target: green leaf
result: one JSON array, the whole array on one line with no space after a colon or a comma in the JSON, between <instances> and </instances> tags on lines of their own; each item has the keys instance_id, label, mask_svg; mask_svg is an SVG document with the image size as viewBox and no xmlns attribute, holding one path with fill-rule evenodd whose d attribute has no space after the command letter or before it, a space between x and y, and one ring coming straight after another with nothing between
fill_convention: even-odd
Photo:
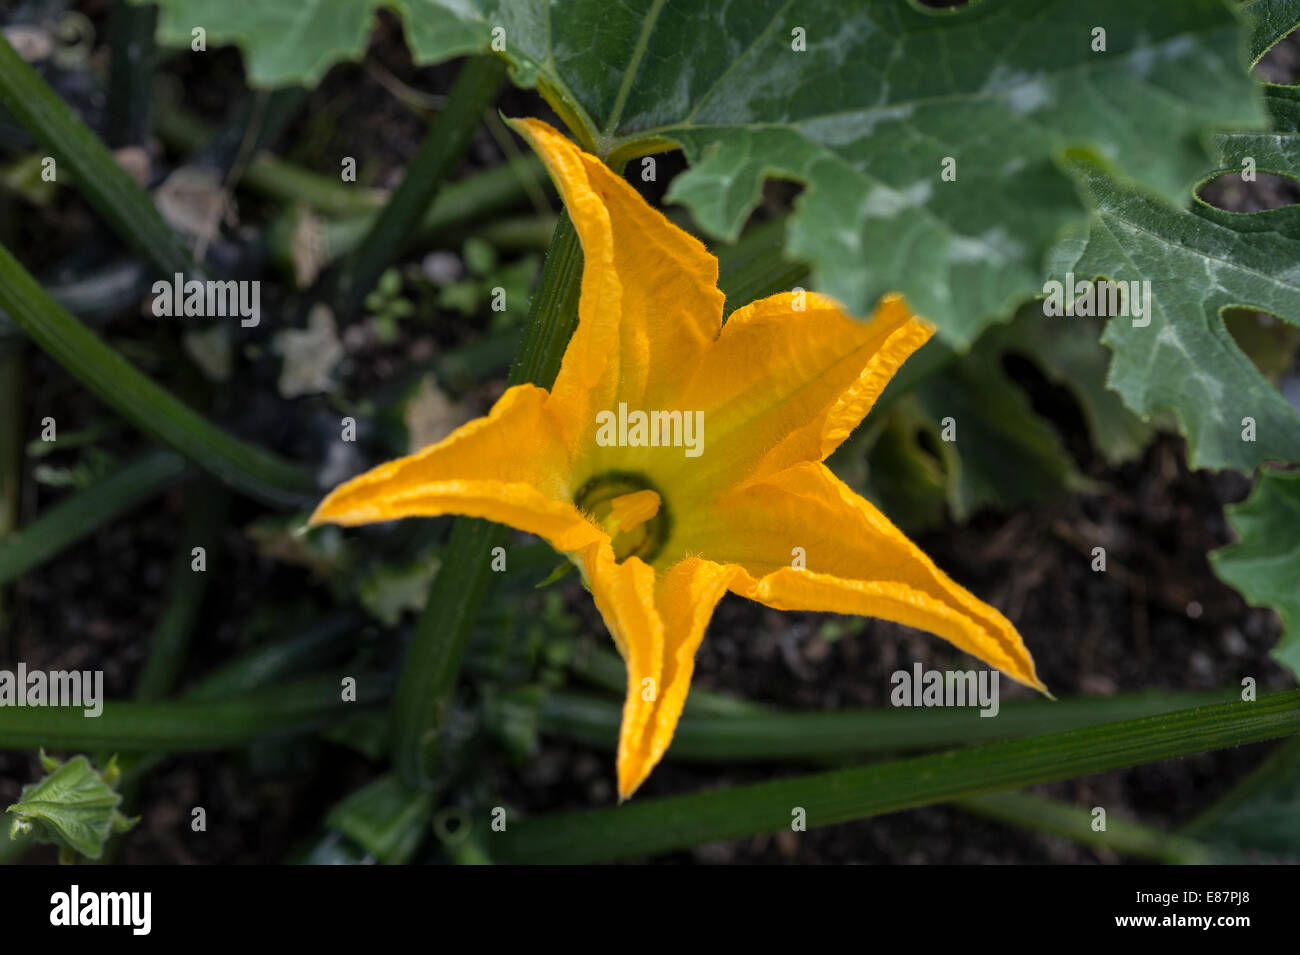
<instances>
[{"instance_id":1,"label":"green leaf","mask_svg":"<svg viewBox=\"0 0 1300 955\"><path fill-rule=\"evenodd\" d=\"M807 184L787 233L787 252L812 266L814 284L865 316L884 292L899 290L953 342L964 343L1040 288L1042 258L1060 229L1086 212L1057 158L1071 147L1105 159L1169 200L1180 196L1205 163L1196 139L1209 124L1252 124L1263 117L1241 63L1242 32L1237 16L1220 0L982 0L957 10L938 11L892 0L758 0L721 7L709 2L570 0L263 0L252 7L218 0L161 0L160 43L189 46L193 27L205 27L209 41L239 43L254 84L312 83L336 60L361 56L374 9L385 5L403 16L413 59L422 64L489 48L495 29L517 86L536 86L583 144L617 166L630 157L680 146L694 167L675 180L668 198L686 203L703 229L720 237L737 237L769 176ZM1093 51L1093 28L1106 25L1106 51ZM946 157L957 161L956 181L939 178Z\"/></svg>"},{"instance_id":2,"label":"green leaf","mask_svg":"<svg viewBox=\"0 0 1300 955\"><path fill-rule=\"evenodd\" d=\"M971 355L921 384L915 392L916 400L938 426L935 445L941 451L949 478L947 492L949 506L957 520L964 520L983 507L1016 505L1040 500L1063 490L1083 486L1079 475L1054 426L1034 411L1027 395L1003 373L995 348L981 345ZM950 423L952 438L943 438Z\"/></svg>"},{"instance_id":3,"label":"green leaf","mask_svg":"<svg viewBox=\"0 0 1300 955\"><path fill-rule=\"evenodd\" d=\"M955 799L1107 771L1300 733L1300 690L1261 698L1255 702L1233 702L1022 740L983 745L891 762L660 799L639 798L626 805L591 811L574 811L511 823L506 832L492 834L484 845L495 861L561 864L603 861L660 854L713 841L789 829L794 808L803 808L809 828L854 820Z\"/></svg>"},{"instance_id":4,"label":"green leaf","mask_svg":"<svg viewBox=\"0 0 1300 955\"><path fill-rule=\"evenodd\" d=\"M870 446L864 457L855 442L846 442L831 462L832 469L884 511L895 524L911 533L940 525L947 517L950 486L955 485L955 477L949 469L957 455L941 445L941 433L935 421L912 395L905 395L891 407L875 427L863 428L861 443Z\"/></svg>"},{"instance_id":5,"label":"green leaf","mask_svg":"<svg viewBox=\"0 0 1300 955\"><path fill-rule=\"evenodd\" d=\"M1300 223L1287 209L1246 215L1225 213L1199 201L1187 209L1174 208L1107 177L1092 163L1080 162L1073 166L1095 209L1086 231L1062 241L1052 254L1051 273L1061 282L1071 272L1076 282L1103 277L1119 283L1150 281L1151 313L1142 318L1110 317L1101 340L1114 352L1106 382L1137 413L1147 419L1163 410L1172 412L1187 439L1189 462L1195 467L1231 467L1247 470L1271 459L1300 460L1300 417L1235 343L1224 323L1223 310L1245 306L1300 324L1300 275L1293 265L1300 257ZM1043 316L1046 323L1073 322L1076 318ZM1254 440L1249 440L1247 418L1254 422Z\"/></svg>"},{"instance_id":6,"label":"green leaf","mask_svg":"<svg viewBox=\"0 0 1300 955\"><path fill-rule=\"evenodd\" d=\"M1239 538L1238 542L1211 553L1210 562L1219 577L1235 588L1253 605L1273 607L1283 619L1283 638L1271 654L1300 676L1300 471L1284 472L1265 468L1250 496L1243 502L1226 509L1229 521Z\"/></svg>"},{"instance_id":7,"label":"green leaf","mask_svg":"<svg viewBox=\"0 0 1300 955\"><path fill-rule=\"evenodd\" d=\"M1242 6L1242 11L1251 24L1249 51L1252 65L1257 62L1280 40L1300 25L1300 0L1250 0Z\"/></svg>"},{"instance_id":8,"label":"green leaf","mask_svg":"<svg viewBox=\"0 0 1300 955\"><path fill-rule=\"evenodd\" d=\"M98 859L110 834L128 831L136 820L128 820L117 809L123 798L114 788L118 773L112 760L103 771L96 771L84 754L63 763L48 759L42 750L41 757L48 774L40 780L24 787L17 802L6 810L15 817L11 827L11 838L30 829L37 842L54 844L91 859Z\"/></svg>"},{"instance_id":9,"label":"green leaf","mask_svg":"<svg viewBox=\"0 0 1300 955\"><path fill-rule=\"evenodd\" d=\"M934 369L877 412L878 416L839 450L830 465L858 487L904 529L915 531L940 524L946 513L963 522L983 507L1014 507L1045 499L1065 491L1090 489L1053 424L1034 409L1025 391L1003 370L1002 357L1010 349L1045 363L1021 328L1042 324L1030 314L1022 314L1012 326L991 329L968 355L941 354ZM1138 427L1142 427L1102 385L1106 352L1084 329L1083 335L1055 336L1051 348L1068 357L1063 363L1079 376L1077 387L1088 396L1101 393Z\"/></svg>"}]
</instances>

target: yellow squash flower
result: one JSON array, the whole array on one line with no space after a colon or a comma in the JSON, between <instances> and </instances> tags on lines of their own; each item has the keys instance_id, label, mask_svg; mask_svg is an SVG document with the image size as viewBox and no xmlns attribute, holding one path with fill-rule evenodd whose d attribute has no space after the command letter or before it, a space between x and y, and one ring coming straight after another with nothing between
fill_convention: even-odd
<instances>
[{"instance_id":1,"label":"yellow squash flower","mask_svg":"<svg viewBox=\"0 0 1300 955\"><path fill-rule=\"evenodd\" d=\"M698 648L717 601L729 591L774 608L877 616L930 631L1029 686L1042 690L1030 655L1010 621L948 578L879 511L838 479L822 462L862 420L897 368L933 334L897 295L884 298L868 322L852 320L832 299L811 293L780 293L740 308L724 323L717 261L698 240L672 224L603 163L539 120L521 120L514 126L541 154L574 222L585 254L578 322L551 390L524 384L508 389L486 416L464 425L445 440L348 481L323 500L311 521L353 525L412 516L456 514L490 519L538 535L576 563L627 666L627 692L617 756L618 789L624 799L632 794L667 750L685 701Z\"/></svg>"}]
</instances>

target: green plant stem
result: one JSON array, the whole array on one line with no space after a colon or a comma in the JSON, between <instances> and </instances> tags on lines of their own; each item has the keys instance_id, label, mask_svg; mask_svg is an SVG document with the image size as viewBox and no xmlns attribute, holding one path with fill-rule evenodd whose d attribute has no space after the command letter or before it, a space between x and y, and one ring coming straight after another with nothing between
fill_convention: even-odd
<instances>
[{"instance_id":1,"label":"green plant stem","mask_svg":"<svg viewBox=\"0 0 1300 955\"><path fill-rule=\"evenodd\" d=\"M127 420L171 446L198 465L236 489L270 504L300 506L313 502L317 490L313 478L272 453L248 445L219 429L143 374L51 298L12 255L0 245L0 306L43 350Z\"/></svg>"},{"instance_id":2,"label":"green plant stem","mask_svg":"<svg viewBox=\"0 0 1300 955\"><path fill-rule=\"evenodd\" d=\"M34 69L23 61L5 38L0 35L0 102L55 159L58 166L73 171L76 185L88 201L129 245L150 261L163 276L184 273L198 279L201 272L172 230L164 221L147 193L119 166L107 148L71 111ZM0 275L0 289L8 284L8 277Z\"/></svg>"},{"instance_id":3,"label":"green plant stem","mask_svg":"<svg viewBox=\"0 0 1300 955\"><path fill-rule=\"evenodd\" d=\"M346 297L345 313L356 312L385 269L401 254L444 181L453 171L465 153L485 111L495 99L505 75L505 62L494 56L475 56L466 60L453 84L445 105L422 142L402 181L378 216L347 271L344 286Z\"/></svg>"},{"instance_id":4,"label":"green plant stem","mask_svg":"<svg viewBox=\"0 0 1300 955\"><path fill-rule=\"evenodd\" d=\"M228 496L223 489L204 480L197 489L191 488L190 506L174 559L166 607L154 630L147 656L136 685L135 699L141 702L158 701L172 691L185 661L208 581L206 561L215 557L215 544L227 512ZM119 790L122 796L121 811L130 816L133 812L144 778L142 772L131 774L122 780ZM106 865L113 864L121 848L122 836L116 833L105 843L98 863ZM205 570L194 571L192 549L197 546L205 549ZM103 753L93 760L100 766L115 754Z\"/></svg>"},{"instance_id":5,"label":"green plant stem","mask_svg":"<svg viewBox=\"0 0 1300 955\"><path fill-rule=\"evenodd\" d=\"M1217 861L1211 848L1193 840L1111 815L1107 817L1105 830L1093 830L1093 813L1088 809L1022 792L998 792L956 800L953 805L972 814L1030 830L1058 835L1084 846L1175 865L1199 865Z\"/></svg>"},{"instance_id":6,"label":"green plant stem","mask_svg":"<svg viewBox=\"0 0 1300 955\"><path fill-rule=\"evenodd\" d=\"M891 762L663 799L640 799L616 808L559 814L513 823L506 832L494 834L487 848L498 862L584 863L655 855L718 840L739 838L789 828L796 807L804 810L808 827L824 826L999 791L1081 776L1300 733L1300 690L1265 697L1251 703L1233 702L1023 740L983 745Z\"/></svg>"},{"instance_id":7,"label":"green plant stem","mask_svg":"<svg viewBox=\"0 0 1300 955\"><path fill-rule=\"evenodd\" d=\"M491 550L507 541L505 530L486 521L463 518L456 520L425 608L417 624L402 670L395 699L394 760L406 785L426 789L434 785L440 740L474 623L489 587ZM577 304L583 252L567 212L560 217L552 245L543 265L520 347L508 378L508 385L530 382L548 388L553 382L577 319Z\"/></svg>"},{"instance_id":8,"label":"green plant stem","mask_svg":"<svg viewBox=\"0 0 1300 955\"><path fill-rule=\"evenodd\" d=\"M345 719L383 700L389 683L383 674L351 673L305 680L224 700L182 700L162 702L105 702L100 716L88 719L78 707L0 707L0 750L34 750L41 747L54 751L113 751L122 753L202 751L241 747L257 739L318 728ZM341 677L355 676L358 689L357 703L341 701Z\"/></svg>"},{"instance_id":9,"label":"green plant stem","mask_svg":"<svg viewBox=\"0 0 1300 955\"><path fill-rule=\"evenodd\" d=\"M506 530L488 521L460 518L455 521L424 610L418 621L402 669L395 699L394 757L399 772L408 786L429 789L436 779L439 736L445 725L467 646L480 608L491 584L490 574L481 572L490 566L492 548L506 544Z\"/></svg>"},{"instance_id":10,"label":"green plant stem","mask_svg":"<svg viewBox=\"0 0 1300 955\"><path fill-rule=\"evenodd\" d=\"M436 202L417 231L413 241L416 246L432 246L444 248L458 248L468 237L478 238L501 250L524 249L547 249L557 222L556 217L538 215L510 217L488 222L476 221L469 217L434 221L434 212L442 219L441 204ZM326 255L328 259L344 255L358 246L371 220L351 219L328 223L325 227ZM275 248L276 259L285 259L285 248ZM484 214L491 214L494 210L485 207Z\"/></svg>"},{"instance_id":11,"label":"green plant stem","mask_svg":"<svg viewBox=\"0 0 1300 955\"><path fill-rule=\"evenodd\" d=\"M566 210L559 218L549 252L546 257L530 309L530 313L507 382L510 386L531 382L543 388L551 387L559 371L568 342L578 323L578 304L584 259L578 234Z\"/></svg>"},{"instance_id":12,"label":"green plant stem","mask_svg":"<svg viewBox=\"0 0 1300 955\"><path fill-rule=\"evenodd\" d=\"M109 45L110 49L107 122L109 144L115 147L146 144L150 132L153 76L157 55L154 39L158 8L151 6L139 6L124 0L115 0L109 20Z\"/></svg>"},{"instance_id":13,"label":"green plant stem","mask_svg":"<svg viewBox=\"0 0 1300 955\"><path fill-rule=\"evenodd\" d=\"M977 708L881 709L791 712L754 710L743 715L723 712L723 703L687 710L679 723L667 759L708 762L847 761L871 754L911 751L1027 737L1042 732L1058 732L1223 702L1238 697L1239 691L1231 690L1164 695L1160 694L1003 703L996 718L981 717ZM539 714L541 730L589 745L614 749L621 721L621 702L568 691L552 691L543 700ZM621 694L622 682L608 686Z\"/></svg>"},{"instance_id":14,"label":"green plant stem","mask_svg":"<svg viewBox=\"0 0 1300 955\"><path fill-rule=\"evenodd\" d=\"M154 630L148 655L136 684L136 698L144 703L160 699L171 693L185 661L192 635L217 553L220 532L228 509L228 496L224 489L205 481L190 488L187 519L178 542L172 568L167 605ZM205 553L205 570L193 570L194 547L202 547Z\"/></svg>"},{"instance_id":15,"label":"green plant stem","mask_svg":"<svg viewBox=\"0 0 1300 955\"><path fill-rule=\"evenodd\" d=\"M377 215L391 198L391 192L342 183L336 175L327 175L309 170L265 151L253 156L239 186L264 197L284 203L307 205L319 214L340 220L331 224L330 243L337 243L336 255L351 254L373 227ZM484 217L521 205L546 182L544 167L539 158L531 153L484 170L475 171L459 181L446 183L426 210L417 231L426 235L451 225L481 221ZM203 148L213 134L209 125L172 104L158 103L155 130L166 145L181 153L193 153Z\"/></svg>"},{"instance_id":16,"label":"green plant stem","mask_svg":"<svg viewBox=\"0 0 1300 955\"><path fill-rule=\"evenodd\" d=\"M519 177L532 173L531 166L515 169L500 165L492 170L446 186L419 224L412 241L414 246L459 247L469 236L477 237L502 250L547 248L554 233L557 218L548 215L517 216L487 222L485 218L519 204L526 194ZM358 248L373 226L376 216L352 217L325 222L323 230L323 262L328 263L348 255ZM288 211L275 221L268 236L271 255L279 265L292 265L295 253L295 237L303 212L297 208Z\"/></svg>"},{"instance_id":17,"label":"green plant stem","mask_svg":"<svg viewBox=\"0 0 1300 955\"><path fill-rule=\"evenodd\" d=\"M301 87L284 87L271 91L252 91L245 94L242 102L229 122L205 140L192 162L217 168L229 187L241 177L256 155L276 141L307 100L308 91Z\"/></svg>"},{"instance_id":18,"label":"green plant stem","mask_svg":"<svg viewBox=\"0 0 1300 955\"><path fill-rule=\"evenodd\" d=\"M306 204L323 214L337 216L359 216L371 214L381 208L387 196L385 192L342 183L338 177L314 172L280 158L273 153L263 151L253 156L239 186L264 197L285 202ZM159 100L155 105L155 132L166 146L180 154L195 154L215 135L211 126L174 104Z\"/></svg>"},{"instance_id":19,"label":"green plant stem","mask_svg":"<svg viewBox=\"0 0 1300 955\"><path fill-rule=\"evenodd\" d=\"M89 487L75 493L40 515L26 527L0 541L0 583L11 581L55 556L64 548L87 535L127 510L179 480L185 469L184 460L170 452L157 449L119 468Z\"/></svg>"}]
</instances>

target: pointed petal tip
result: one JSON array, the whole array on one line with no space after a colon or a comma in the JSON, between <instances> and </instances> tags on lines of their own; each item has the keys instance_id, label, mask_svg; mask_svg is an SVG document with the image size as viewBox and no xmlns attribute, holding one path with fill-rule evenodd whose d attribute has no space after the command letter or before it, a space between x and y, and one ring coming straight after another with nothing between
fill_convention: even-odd
<instances>
[{"instance_id":1,"label":"pointed petal tip","mask_svg":"<svg viewBox=\"0 0 1300 955\"><path fill-rule=\"evenodd\" d=\"M329 523L338 523L336 516L331 513L331 506L337 496L339 488L335 488L321 500L305 523L303 530L312 528Z\"/></svg>"},{"instance_id":2,"label":"pointed petal tip","mask_svg":"<svg viewBox=\"0 0 1300 955\"><path fill-rule=\"evenodd\" d=\"M1038 678L1031 659L1029 665L1027 674L1022 676L1005 671L1010 676L1019 683L1042 694L1052 701L1056 701L1056 697L1052 694L1045 684Z\"/></svg>"},{"instance_id":3,"label":"pointed petal tip","mask_svg":"<svg viewBox=\"0 0 1300 955\"><path fill-rule=\"evenodd\" d=\"M635 767L630 759L621 760L617 768L618 784L618 802L620 806L629 801L648 776L651 767Z\"/></svg>"}]
</instances>

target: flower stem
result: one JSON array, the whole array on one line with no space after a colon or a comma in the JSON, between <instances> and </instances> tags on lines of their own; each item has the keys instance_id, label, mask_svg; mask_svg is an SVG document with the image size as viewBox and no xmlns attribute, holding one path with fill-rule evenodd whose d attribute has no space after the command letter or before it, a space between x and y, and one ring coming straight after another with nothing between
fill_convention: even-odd
<instances>
[{"instance_id":1,"label":"flower stem","mask_svg":"<svg viewBox=\"0 0 1300 955\"><path fill-rule=\"evenodd\" d=\"M394 758L399 773L408 785L430 789L435 786L440 741L474 622L490 587L490 566L493 548L506 544L506 530L483 520L462 518L455 523L427 603L415 629L397 689L395 704ZM580 241L566 212L560 218L533 297L528 321L507 384L533 383L546 388L553 383L576 322L583 259Z\"/></svg>"},{"instance_id":2,"label":"flower stem","mask_svg":"<svg viewBox=\"0 0 1300 955\"><path fill-rule=\"evenodd\" d=\"M442 184L462 158L485 111L496 97L505 74L505 62L494 56L479 56L467 60L454 82L445 107L431 126L401 182L376 220L349 267L344 284L347 313L356 312L385 269L399 255L416 230Z\"/></svg>"},{"instance_id":3,"label":"flower stem","mask_svg":"<svg viewBox=\"0 0 1300 955\"><path fill-rule=\"evenodd\" d=\"M109 39L110 51L108 105L108 139L114 147L145 144L150 130L153 74L157 59L154 37L157 15L157 7L140 7L123 0L117 0L109 19Z\"/></svg>"}]
</instances>

